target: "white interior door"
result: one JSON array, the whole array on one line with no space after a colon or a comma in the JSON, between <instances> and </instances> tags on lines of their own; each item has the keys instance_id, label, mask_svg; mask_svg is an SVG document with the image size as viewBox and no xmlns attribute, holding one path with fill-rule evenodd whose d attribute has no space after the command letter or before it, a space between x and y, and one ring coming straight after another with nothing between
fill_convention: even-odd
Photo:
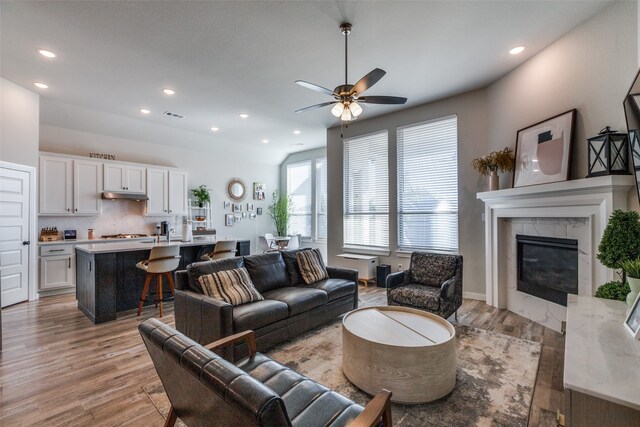
<instances>
[{"instance_id":1,"label":"white interior door","mask_svg":"<svg viewBox=\"0 0 640 427\"><path fill-rule=\"evenodd\" d=\"M29 231L30 199L30 176L28 172L2 167L0 168L0 287L2 307L28 300L29 266Z\"/></svg>"}]
</instances>

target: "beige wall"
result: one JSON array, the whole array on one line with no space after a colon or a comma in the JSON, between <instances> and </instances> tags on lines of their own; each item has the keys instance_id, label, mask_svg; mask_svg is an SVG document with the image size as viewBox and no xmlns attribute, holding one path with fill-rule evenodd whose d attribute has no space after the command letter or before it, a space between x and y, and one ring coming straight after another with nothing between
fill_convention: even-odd
<instances>
[{"instance_id":1,"label":"beige wall","mask_svg":"<svg viewBox=\"0 0 640 427\"><path fill-rule=\"evenodd\" d=\"M359 121L351 124L346 129L334 128L328 130L327 139L329 204L328 220L329 224L328 261L330 265L335 264L335 256L343 252L342 247L343 226L342 219L342 188L343 148L341 131L345 138L387 129L389 138L389 173L390 213L397 212L397 169L396 128L405 125L456 114L458 122L459 224L460 253L468 255L464 260L465 292L484 293L484 258L472 255L482 253L483 241L482 203L476 199L476 193L483 190L484 181L468 166L473 158L483 154L487 145L487 102L485 90L480 90L451 98L369 120ZM396 216L391 213L389 222L391 257L380 257L380 262L391 265L394 272L401 263L404 269L408 267L409 259L396 256L397 240L396 232L397 226Z\"/></svg>"},{"instance_id":2,"label":"beige wall","mask_svg":"<svg viewBox=\"0 0 640 427\"><path fill-rule=\"evenodd\" d=\"M493 150L507 146L514 147L517 130L573 108L578 109L572 178L583 178L587 172L586 138L594 135L607 124L619 130L626 129L622 102L637 70L638 62L638 5L636 1L615 2L596 16L582 24L529 60L485 89L395 113L351 124L344 131L344 138L384 129L389 130L390 216L390 244L392 251L397 248L396 193L396 127L451 114L458 114L459 140L459 230L460 252L464 257L464 291L479 296L485 293L484 264L484 225L481 219L483 205L475 199L476 192L484 190L484 182L472 169L469 164L472 159ZM342 140L339 127L327 131L329 178L329 234L332 238L328 246L329 264L342 252ZM409 259L396 257L394 251L390 257L382 257L381 262L391 264L393 271L400 262L405 269ZM511 187L511 174L505 174L501 179L501 187Z\"/></svg>"},{"instance_id":3,"label":"beige wall","mask_svg":"<svg viewBox=\"0 0 640 427\"><path fill-rule=\"evenodd\" d=\"M39 128L39 96L36 94L0 77L0 160L29 166L36 167L37 163Z\"/></svg>"}]
</instances>

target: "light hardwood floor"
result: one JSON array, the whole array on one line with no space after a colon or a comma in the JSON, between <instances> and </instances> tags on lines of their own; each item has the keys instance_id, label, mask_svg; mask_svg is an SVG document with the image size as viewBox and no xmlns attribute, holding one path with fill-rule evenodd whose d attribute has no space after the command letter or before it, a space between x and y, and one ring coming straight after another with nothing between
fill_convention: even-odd
<instances>
[{"instance_id":1,"label":"light hardwood floor","mask_svg":"<svg viewBox=\"0 0 640 427\"><path fill-rule=\"evenodd\" d=\"M0 353L0 426L163 426L163 420L147 397L142 387L151 383L157 376L137 330L137 325L143 320L158 314L152 307L146 308L140 318L135 318L135 310L113 322L95 326L77 309L73 294L44 298L36 302L19 304L3 310L3 349ZM529 422L529 426L538 426L542 411L563 410L562 389L564 339L561 335L510 312L493 308L479 301L466 300L458 313L459 323L539 342L543 345ZM360 286L361 306L367 305L386 304L386 295L381 288ZM167 303L163 321L173 325L174 321L172 303Z\"/></svg>"}]
</instances>

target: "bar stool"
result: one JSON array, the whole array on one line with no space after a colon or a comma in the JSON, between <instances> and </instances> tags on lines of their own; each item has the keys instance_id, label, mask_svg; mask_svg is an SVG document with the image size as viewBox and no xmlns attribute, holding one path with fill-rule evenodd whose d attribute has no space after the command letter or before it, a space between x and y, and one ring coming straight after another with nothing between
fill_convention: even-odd
<instances>
[{"instance_id":1,"label":"bar stool","mask_svg":"<svg viewBox=\"0 0 640 427\"><path fill-rule=\"evenodd\" d=\"M200 258L204 261L209 261L219 259L228 258L232 258L236 256L237 246L237 242L230 240L228 241L219 241L215 243L214 249L212 252L205 254Z\"/></svg>"},{"instance_id":2,"label":"bar stool","mask_svg":"<svg viewBox=\"0 0 640 427\"><path fill-rule=\"evenodd\" d=\"M156 295L160 298L155 299L156 306L160 303L160 318L163 314L163 309L162 276L166 275L171 293L174 294L174 284L171 272L178 268L181 257L179 254L180 247L176 245L172 246L160 246L152 247L149 259L137 263L136 267L147 273L136 316L140 316L149 291L150 284L153 278L157 277L157 291Z\"/></svg>"}]
</instances>

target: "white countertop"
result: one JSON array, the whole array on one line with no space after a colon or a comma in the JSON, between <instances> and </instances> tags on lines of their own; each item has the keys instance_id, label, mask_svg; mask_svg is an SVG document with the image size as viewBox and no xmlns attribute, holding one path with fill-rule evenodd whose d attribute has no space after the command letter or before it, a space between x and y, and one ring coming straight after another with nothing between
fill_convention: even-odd
<instances>
[{"instance_id":1,"label":"white countertop","mask_svg":"<svg viewBox=\"0 0 640 427\"><path fill-rule=\"evenodd\" d=\"M569 295L567 309L567 330L565 344L564 387L573 390L635 409L640 411L640 340L633 339L622 326L628 309L625 302L583 296Z\"/></svg>"},{"instance_id":2,"label":"white countertop","mask_svg":"<svg viewBox=\"0 0 640 427\"><path fill-rule=\"evenodd\" d=\"M97 243L119 243L123 241L128 241L126 242L135 241L142 241L154 239L154 236L143 237L126 239L107 239L103 238L93 239L86 239L64 240L63 239L52 241L39 241L38 246L54 245L58 244L74 244Z\"/></svg>"},{"instance_id":3,"label":"white countertop","mask_svg":"<svg viewBox=\"0 0 640 427\"><path fill-rule=\"evenodd\" d=\"M159 244L154 241L148 242L133 242L129 241L123 242L118 242L106 245L102 244L82 244L76 245L76 249L85 252L93 254L102 253L125 252L130 251L149 250L155 246L178 246L182 247L193 246L211 245L218 241L223 241L226 239L217 239L214 237L208 237L200 239L194 240L190 242L183 242L178 240L174 240L168 243L163 239ZM243 241L249 239L228 239L231 240Z\"/></svg>"}]
</instances>

